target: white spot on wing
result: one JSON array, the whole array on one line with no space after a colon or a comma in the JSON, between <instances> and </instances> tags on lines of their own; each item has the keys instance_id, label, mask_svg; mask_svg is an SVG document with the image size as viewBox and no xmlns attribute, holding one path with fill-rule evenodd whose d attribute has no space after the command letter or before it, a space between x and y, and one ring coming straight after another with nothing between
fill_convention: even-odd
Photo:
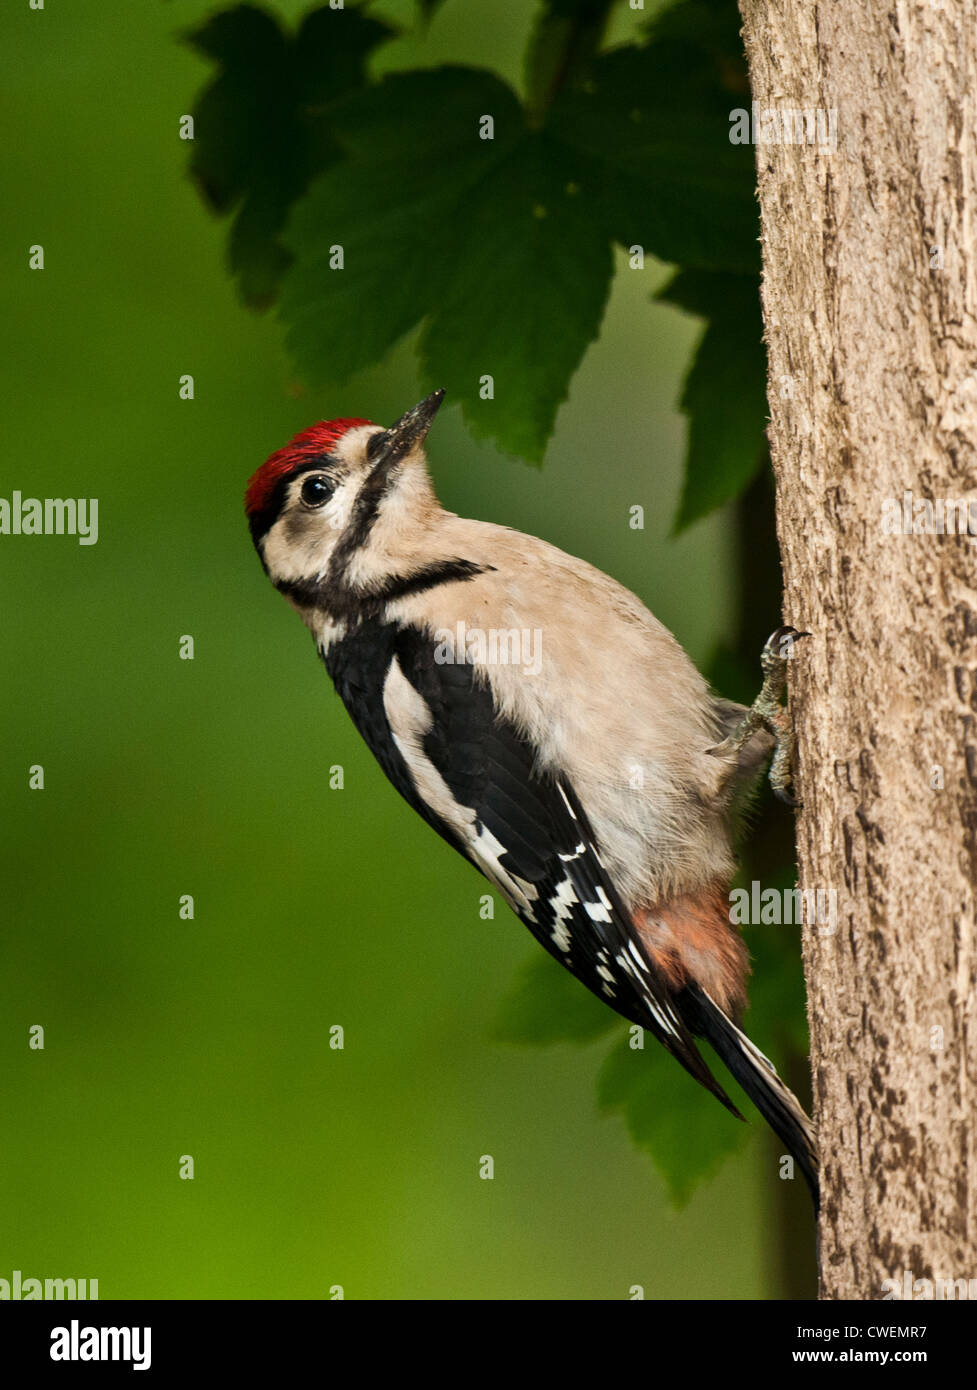
<instances>
[{"instance_id":1,"label":"white spot on wing","mask_svg":"<svg viewBox=\"0 0 977 1390\"><path fill-rule=\"evenodd\" d=\"M585 902L583 905L588 915L592 921L604 923L610 923L612 919L610 914L605 906L600 903L593 903Z\"/></svg>"},{"instance_id":2,"label":"white spot on wing","mask_svg":"<svg viewBox=\"0 0 977 1390\"><path fill-rule=\"evenodd\" d=\"M649 973L649 966L634 942L635 941L629 939L627 943L628 949L640 969L645 973Z\"/></svg>"},{"instance_id":3,"label":"white spot on wing","mask_svg":"<svg viewBox=\"0 0 977 1390\"><path fill-rule=\"evenodd\" d=\"M565 924L572 915L572 910L578 900L575 890L569 878L564 878L549 899L549 904L555 916L555 920L552 931L552 938L562 952L569 953L572 937Z\"/></svg>"}]
</instances>

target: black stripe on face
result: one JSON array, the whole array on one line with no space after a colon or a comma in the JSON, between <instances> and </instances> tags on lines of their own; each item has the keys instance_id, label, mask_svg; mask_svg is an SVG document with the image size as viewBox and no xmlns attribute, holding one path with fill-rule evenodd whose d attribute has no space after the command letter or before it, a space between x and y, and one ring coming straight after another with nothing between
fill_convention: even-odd
<instances>
[{"instance_id":1,"label":"black stripe on face","mask_svg":"<svg viewBox=\"0 0 977 1390\"><path fill-rule=\"evenodd\" d=\"M354 590L328 576L323 581L285 580L277 581L275 587L286 596L303 605L323 610L333 619L373 621L380 617L386 605L397 599L421 593L451 582L467 581L495 568L460 559L437 561L409 575L392 577L376 588L369 590Z\"/></svg>"},{"instance_id":2,"label":"black stripe on face","mask_svg":"<svg viewBox=\"0 0 977 1390\"><path fill-rule=\"evenodd\" d=\"M493 571L496 567L489 565L481 565L467 560L454 559L439 561L424 567L412 575L392 578L384 585L382 597L384 602L423 592L449 582L469 580L485 572Z\"/></svg>"},{"instance_id":3,"label":"black stripe on face","mask_svg":"<svg viewBox=\"0 0 977 1390\"><path fill-rule=\"evenodd\" d=\"M373 471L368 474L354 499L349 519L335 547L329 563L330 579L338 586L341 582L342 576L354 554L364 546L378 517L381 503L391 487L395 476L391 468L374 466Z\"/></svg>"},{"instance_id":4,"label":"black stripe on face","mask_svg":"<svg viewBox=\"0 0 977 1390\"><path fill-rule=\"evenodd\" d=\"M366 441L366 459L372 466L354 502L349 523L335 550L331 562L332 575L337 580L355 552L365 544L378 517L382 501L396 481L403 461L425 438L444 397L444 390L434 392L406 413L387 430L378 430Z\"/></svg>"}]
</instances>

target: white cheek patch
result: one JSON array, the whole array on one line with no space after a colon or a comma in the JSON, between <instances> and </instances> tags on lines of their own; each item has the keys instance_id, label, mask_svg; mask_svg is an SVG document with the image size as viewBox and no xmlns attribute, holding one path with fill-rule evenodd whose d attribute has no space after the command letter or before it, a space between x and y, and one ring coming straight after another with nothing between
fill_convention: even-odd
<instances>
[{"instance_id":1,"label":"white cheek patch","mask_svg":"<svg viewBox=\"0 0 977 1390\"><path fill-rule=\"evenodd\" d=\"M348 478L335 491L331 499L321 513L323 521L336 538L347 527L358 487L354 480Z\"/></svg>"},{"instance_id":2,"label":"white cheek patch","mask_svg":"<svg viewBox=\"0 0 977 1390\"><path fill-rule=\"evenodd\" d=\"M315 572L323 560L322 538L311 532L298 541L288 535L287 518L283 516L270 528L263 541L263 553L266 566L275 579L300 580Z\"/></svg>"}]
</instances>

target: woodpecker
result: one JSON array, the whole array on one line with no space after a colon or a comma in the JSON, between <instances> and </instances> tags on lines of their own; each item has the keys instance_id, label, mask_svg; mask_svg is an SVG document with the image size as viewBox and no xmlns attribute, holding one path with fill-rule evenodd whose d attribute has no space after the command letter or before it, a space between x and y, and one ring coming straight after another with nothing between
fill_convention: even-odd
<instances>
[{"instance_id":1,"label":"woodpecker","mask_svg":"<svg viewBox=\"0 0 977 1390\"><path fill-rule=\"evenodd\" d=\"M764 687L750 710L715 696L676 640L630 591L585 562L508 527L460 518L439 505L428 474L423 443L445 394L436 390L387 429L357 417L315 423L270 457L248 480L245 503L252 538L265 572L309 628L337 692L383 772L414 810L488 879L545 949L613 1010L647 1030L736 1117L743 1118L703 1060L695 1039L709 1042L796 1160L818 1204L818 1163L811 1123L770 1062L739 1028L749 970L746 946L729 917L729 886L734 870L730 825L732 796L774 752L771 783L789 801L791 730L782 705L786 645L803 634L780 628L763 651Z\"/></svg>"}]
</instances>

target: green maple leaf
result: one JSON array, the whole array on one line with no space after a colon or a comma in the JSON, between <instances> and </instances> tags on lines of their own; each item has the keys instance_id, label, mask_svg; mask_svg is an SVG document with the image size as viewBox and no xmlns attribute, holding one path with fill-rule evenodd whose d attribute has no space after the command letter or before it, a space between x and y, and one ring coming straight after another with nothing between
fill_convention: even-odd
<instances>
[{"instance_id":1,"label":"green maple leaf","mask_svg":"<svg viewBox=\"0 0 977 1390\"><path fill-rule=\"evenodd\" d=\"M760 258L753 150L729 141L730 111L750 102L735 6L687 0L652 23L649 43L622 47L603 54L591 66L586 80L572 85L557 99L548 117L548 127L587 161L600 185L600 210L608 234L625 246L640 245L646 253L689 267L747 273L759 271Z\"/></svg>"},{"instance_id":2,"label":"green maple leaf","mask_svg":"<svg viewBox=\"0 0 977 1390\"><path fill-rule=\"evenodd\" d=\"M607 1058L599 1078L598 1091L600 1106L608 1112L621 1112L634 1142L649 1155L664 1179L675 1205L685 1205L698 1183L715 1174L728 1156L743 1146L749 1133L748 1127L720 1107L715 1098L695 1083L649 1035L645 1049L632 1049L627 1039L616 1047Z\"/></svg>"},{"instance_id":3,"label":"green maple leaf","mask_svg":"<svg viewBox=\"0 0 977 1390\"><path fill-rule=\"evenodd\" d=\"M631 1047L631 1030L606 1056L598 1081L598 1101L604 1111L621 1115L635 1144L647 1154L662 1175L674 1204L682 1206L700 1182L715 1174L728 1156L744 1145L750 1129L731 1116L674 1061L648 1032L643 1035L644 1047ZM621 1019L547 955L540 954L532 959L502 1006L495 1034L504 1041L532 1045L550 1045L563 1042L586 1043L621 1029ZM778 987L771 989L769 1000L786 998Z\"/></svg>"},{"instance_id":4,"label":"green maple leaf","mask_svg":"<svg viewBox=\"0 0 977 1390\"><path fill-rule=\"evenodd\" d=\"M765 460L766 366L758 282L754 277L681 271L657 297L708 321L684 383L680 405L689 420L685 480L675 527L676 532L739 495L757 473Z\"/></svg>"},{"instance_id":5,"label":"green maple leaf","mask_svg":"<svg viewBox=\"0 0 977 1390\"><path fill-rule=\"evenodd\" d=\"M394 31L355 8L332 10L326 5L307 14L294 35L287 35L273 17L252 5L240 5L220 13L186 36L190 45L217 65L217 74L196 100L189 170L211 208L219 214L234 213L228 244L228 263L246 303L261 309L273 301L289 257L279 238L288 210L315 172L336 161L342 153L329 132L328 114L334 103L365 80L366 60L373 49Z\"/></svg>"},{"instance_id":6,"label":"green maple leaf","mask_svg":"<svg viewBox=\"0 0 977 1390\"><path fill-rule=\"evenodd\" d=\"M420 361L427 386L444 388L461 403L471 429L521 457L539 460L574 371L600 324L612 270L610 248L560 146L545 134L528 128L515 94L501 81L478 69L444 68L430 72L394 75L345 105L333 120L348 157L317 180L298 206L285 238L296 260L283 285L282 310L288 346L305 376L339 382L383 355L403 334L423 320ZM335 266L336 248L342 247L342 269Z\"/></svg>"}]
</instances>

